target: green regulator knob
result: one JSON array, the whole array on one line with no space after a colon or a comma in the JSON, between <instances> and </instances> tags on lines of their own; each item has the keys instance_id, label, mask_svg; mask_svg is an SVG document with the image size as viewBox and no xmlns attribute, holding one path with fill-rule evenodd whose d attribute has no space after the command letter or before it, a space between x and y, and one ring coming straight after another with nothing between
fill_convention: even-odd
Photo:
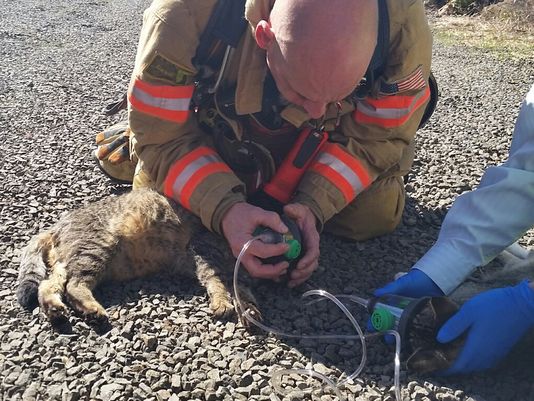
<instances>
[{"instance_id":1,"label":"green regulator knob","mask_svg":"<svg viewBox=\"0 0 534 401\"><path fill-rule=\"evenodd\" d=\"M375 308L371 316L371 323L374 329L379 332L390 330L395 327L395 321L396 321L395 317L391 312L386 309L382 308Z\"/></svg>"},{"instance_id":2,"label":"green regulator knob","mask_svg":"<svg viewBox=\"0 0 534 401\"><path fill-rule=\"evenodd\" d=\"M290 239L286 241L285 241L289 246L288 250L284 255L287 259L291 260L295 259L299 257L302 249L301 244L298 240L294 239Z\"/></svg>"},{"instance_id":3,"label":"green regulator knob","mask_svg":"<svg viewBox=\"0 0 534 401\"><path fill-rule=\"evenodd\" d=\"M266 243L276 244L284 242L284 243L288 244L289 248L283 255L263 259L263 263L274 264L278 263L281 261L288 261L290 264L289 270L293 269L303 252L302 241L300 231L295 221L285 215L281 215L281 219L288 228L288 232L284 233L284 234L276 232L269 228L265 227L258 227L252 235L260 237L261 240Z\"/></svg>"}]
</instances>

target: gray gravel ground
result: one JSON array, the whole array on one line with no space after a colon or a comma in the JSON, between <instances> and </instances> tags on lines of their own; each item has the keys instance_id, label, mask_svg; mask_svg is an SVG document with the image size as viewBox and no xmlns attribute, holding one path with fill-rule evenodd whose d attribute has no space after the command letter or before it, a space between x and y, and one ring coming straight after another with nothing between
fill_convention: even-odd
<instances>
[{"instance_id":1,"label":"gray gravel ground","mask_svg":"<svg viewBox=\"0 0 534 401\"><path fill-rule=\"evenodd\" d=\"M142 11L148 4L148 0L20 1L7 0L0 9L0 370L0 400L278 400L271 387L270 374L278 368L312 366L336 378L344 370L356 369L360 356L360 345L345 341L281 340L261 333L250 335L233 322L214 321L209 313L205 291L194 282L160 276L149 280L102 287L98 295L110 313L114 330L100 337L85 324L73 317L75 335L64 337L53 332L37 309L32 313L23 313L16 303L14 293L20 250L32 235L53 223L61 212L128 189L111 183L98 171L91 157L95 132L123 117L107 118L100 113L104 104L124 92L132 66ZM364 294L389 280L395 272L406 270L433 244L446 209L458 194L475 186L485 165L504 161L521 100L534 80L534 62L502 62L485 53L435 45L434 70L441 88L439 107L431 122L418 134L418 154L408 191L409 196L403 224L391 235L361 243L348 243L325 235L322 242L321 268L314 276L311 284L334 293ZM403 371L401 378L405 400L472 401L534 400L532 347L524 343L497 371L487 374L448 378L419 377ZM351 333L344 319L324 302L310 312L300 307L299 292L261 283L256 290L266 321L287 331ZM379 340L369 343L368 365L359 379L343 391L349 400L393 400L393 350ZM283 400L310 399L310 383L299 379L292 383L294 391ZM527 234L522 243L534 245L534 237ZM321 401L334 399L323 394Z\"/></svg>"}]
</instances>

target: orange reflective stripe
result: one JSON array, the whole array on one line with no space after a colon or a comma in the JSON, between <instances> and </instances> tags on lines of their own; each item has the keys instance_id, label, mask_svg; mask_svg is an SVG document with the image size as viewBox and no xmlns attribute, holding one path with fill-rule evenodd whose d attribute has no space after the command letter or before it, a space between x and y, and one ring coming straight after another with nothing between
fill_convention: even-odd
<instances>
[{"instance_id":1,"label":"orange reflective stripe","mask_svg":"<svg viewBox=\"0 0 534 401\"><path fill-rule=\"evenodd\" d=\"M333 144L327 144L330 146L326 147L326 151L327 151L339 159L355 172L364 187L367 187L371 182L371 178L360 162L359 159L355 158L348 153L343 150L340 146Z\"/></svg>"},{"instance_id":2,"label":"orange reflective stripe","mask_svg":"<svg viewBox=\"0 0 534 401\"><path fill-rule=\"evenodd\" d=\"M331 181L342 193L345 199L346 203L350 203L349 202L356 197L356 192L347 180L339 173L327 165L325 164L318 163L313 165L311 169L312 170Z\"/></svg>"},{"instance_id":3,"label":"orange reflective stripe","mask_svg":"<svg viewBox=\"0 0 534 401\"><path fill-rule=\"evenodd\" d=\"M134 86L139 88L154 97L174 99L181 98L191 98L194 89L194 85L182 86L156 85L150 84L141 80L142 79L137 78L134 82Z\"/></svg>"},{"instance_id":4,"label":"orange reflective stripe","mask_svg":"<svg viewBox=\"0 0 534 401\"><path fill-rule=\"evenodd\" d=\"M220 172L226 172L231 173L230 169L222 160L212 148L202 146L187 154L176 162L171 168L168 173L164 183L164 192L166 196L171 197L175 199L186 208L190 209L190 198L197 186L209 175Z\"/></svg>"},{"instance_id":5,"label":"orange reflective stripe","mask_svg":"<svg viewBox=\"0 0 534 401\"><path fill-rule=\"evenodd\" d=\"M187 209L191 210L190 203L190 199L194 191L197 187L204 179L210 175L221 172L231 172L230 168L223 162L215 163L204 166L194 173L183 189L180 198L180 203Z\"/></svg>"},{"instance_id":6,"label":"orange reflective stripe","mask_svg":"<svg viewBox=\"0 0 534 401\"><path fill-rule=\"evenodd\" d=\"M424 90L412 96L396 95L381 97L377 99L369 98L364 99L357 102L356 109L352 116L356 122L364 124L375 124L387 128L391 128L400 126L410 119L413 113L427 101L430 96L430 90L427 86Z\"/></svg>"},{"instance_id":7,"label":"orange reflective stripe","mask_svg":"<svg viewBox=\"0 0 534 401\"><path fill-rule=\"evenodd\" d=\"M186 122L190 111L169 111L144 104L142 102L138 102L135 98L129 96L129 102L133 108L143 113L160 118L164 120L180 123Z\"/></svg>"},{"instance_id":8,"label":"orange reflective stripe","mask_svg":"<svg viewBox=\"0 0 534 401\"><path fill-rule=\"evenodd\" d=\"M144 82L137 78L133 82L128 93L128 99L133 109L135 109L143 113L166 120L181 123L187 120L189 113L189 106L194 90L194 85L184 86L176 86L154 85Z\"/></svg>"},{"instance_id":9,"label":"orange reflective stripe","mask_svg":"<svg viewBox=\"0 0 534 401\"><path fill-rule=\"evenodd\" d=\"M202 146L197 148L180 159L171 167L167 176L166 183L169 184L173 184L176 179L190 163L199 158L206 155L214 154L216 155L215 151L208 147ZM167 190L164 191L167 193Z\"/></svg>"},{"instance_id":10,"label":"orange reflective stripe","mask_svg":"<svg viewBox=\"0 0 534 401\"><path fill-rule=\"evenodd\" d=\"M339 145L328 143L327 142L310 167L310 170L319 174L327 179L341 191L347 203L353 200L356 195L362 191L370 184L372 180L369 174L359 160L343 150Z\"/></svg>"}]
</instances>

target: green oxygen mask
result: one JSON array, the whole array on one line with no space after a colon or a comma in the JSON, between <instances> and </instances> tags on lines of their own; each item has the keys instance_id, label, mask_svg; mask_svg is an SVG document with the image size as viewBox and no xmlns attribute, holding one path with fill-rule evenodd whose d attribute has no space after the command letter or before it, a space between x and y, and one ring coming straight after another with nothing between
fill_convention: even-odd
<instances>
[{"instance_id":1,"label":"green oxygen mask","mask_svg":"<svg viewBox=\"0 0 534 401\"><path fill-rule=\"evenodd\" d=\"M266 264L275 264L284 261L289 262L288 272L295 268L297 262L303 254L302 238L298 226L294 220L283 214L282 213L281 219L288 228L288 232L284 233L280 233L266 227L260 226L254 231L253 236L260 237L260 240L265 243L272 244L285 243L289 245L289 249L284 254L263 259L262 262Z\"/></svg>"},{"instance_id":2,"label":"green oxygen mask","mask_svg":"<svg viewBox=\"0 0 534 401\"><path fill-rule=\"evenodd\" d=\"M436 339L437 334L442 325L459 310L458 305L447 297L433 297L411 298L392 294L373 298L367 301L367 309L370 315L370 322L374 330L381 332L392 330L399 332L401 338L403 352L409 354L406 363L408 369L422 373L428 373L446 369L451 366L458 355L465 341L464 335L448 344L441 344Z\"/></svg>"}]
</instances>

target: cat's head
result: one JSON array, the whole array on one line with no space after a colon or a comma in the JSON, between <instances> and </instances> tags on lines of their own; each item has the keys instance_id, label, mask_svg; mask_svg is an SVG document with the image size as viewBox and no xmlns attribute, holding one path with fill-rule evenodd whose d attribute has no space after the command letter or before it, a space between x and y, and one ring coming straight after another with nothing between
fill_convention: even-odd
<instances>
[{"instance_id":1,"label":"cat's head","mask_svg":"<svg viewBox=\"0 0 534 401\"><path fill-rule=\"evenodd\" d=\"M412 319L408 328L405 334L405 343L409 356L406 362L407 368L418 373L428 373L440 371L449 368L457 357L464 343L463 337L446 344L439 343L436 339L437 334L442 325L453 315L459 310L458 305L447 297L432 297L427 299L424 305L416 314Z\"/></svg>"}]
</instances>

